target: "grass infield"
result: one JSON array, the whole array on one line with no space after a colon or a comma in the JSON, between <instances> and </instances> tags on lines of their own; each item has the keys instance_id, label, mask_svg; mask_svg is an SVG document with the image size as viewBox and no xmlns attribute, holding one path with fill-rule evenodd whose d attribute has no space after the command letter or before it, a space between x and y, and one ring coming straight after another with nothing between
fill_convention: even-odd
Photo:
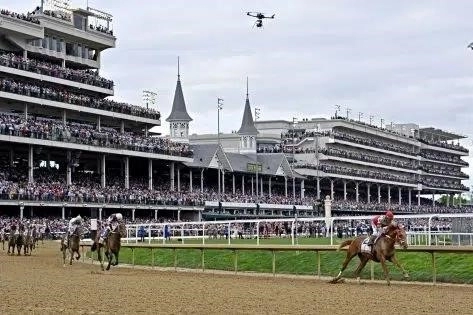
<instances>
[{"instance_id":1,"label":"grass infield","mask_svg":"<svg viewBox=\"0 0 473 315\"><path fill-rule=\"evenodd\" d=\"M437 282L473 284L473 254L436 254ZM317 275L317 254L313 252L304 252L276 252L276 272L284 274ZM427 253L409 253L398 250L397 254L399 262L408 270L412 281L419 281L428 282L432 281L432 272L431 255ZM268 251L250 251L238 250L238 272L249 272L272 273L272 254ZM234 253L230 250L205 250L205 269L210 269L234 271ZM336 276L345 256L345 251L339 252L320 252L321 258L321 276ZM177 268L191 268L195 269L202 268L200 250L186 249L178 249L177 254ZM154 249L154 266L169 267L174 267L174 255L172 249ZM135 265L152 265L152 258L151 251L147 249L135 249L134 260ZM316 245L329 244L331 239L321 238L299 238L298 243L302 245ZM260 244L291 245L291 239L274 239L260 239ZM132 249L122 248L119 261L128 264L132 263ZM355 256L344 273L344 277L351 278L360 260ZM402 280L402 274L393 264L387 263L393 280ZM381 265L376 263L374 269L375 279L384 279ZM254 239L232 240L231 244L257 244ZM370 263L363 270L361 277L365 279L370 279ZM206 244L226 244L228 240L206 240ZM185 240L185 244L201 243L201 240ZM181 243L176 240L170 243ZM336 244L342 241L337 239Z\"/></svg>"}]
</instances>

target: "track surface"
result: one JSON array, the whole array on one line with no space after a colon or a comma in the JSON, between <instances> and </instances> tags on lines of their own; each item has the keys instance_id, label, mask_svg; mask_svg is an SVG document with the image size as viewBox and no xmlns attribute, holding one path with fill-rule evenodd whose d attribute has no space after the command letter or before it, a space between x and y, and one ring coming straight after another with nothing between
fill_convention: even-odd
<instances>
[{"instance_id":1,"label":"track surface","mask_svg":"<svg viewBox=\"0 0 473 315\"><path fill-rule=\"evenodd\" d=\"M472 287L437 287L414 285L393 285L389 287L383 284L341 284L333 285L314 280L310 280L182 273L116 268L108 272L101 272L98 265L74 263L63 268L57 243L50 242L40 246L31 257L6 256L6 251L0 251L0 295L2 299L0 306L0 314L204 314L339 314L386 313L386 309L398 314L473 314Z\"/></svg>"}]
</instances>

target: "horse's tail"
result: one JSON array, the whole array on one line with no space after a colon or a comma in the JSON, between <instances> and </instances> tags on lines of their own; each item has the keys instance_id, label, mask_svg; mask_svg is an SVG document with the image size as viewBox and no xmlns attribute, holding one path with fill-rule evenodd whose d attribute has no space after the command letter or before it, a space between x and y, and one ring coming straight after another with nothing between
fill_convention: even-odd
<instances>
[{"instance_id":1,"label":"horse's tail","mask_svg":"<svg viewBox=\"0 0 473 315\"><path fill-rule=\"evenodd\" d=\"M346 240L341 243L338 248L337 251L339 251L344 247L349 245L354 241L351 239L347 240Z\"/></svg>"},{"instance_id":2,"label":"horse's tail","mask_svg":"<svg viewBox=\"0 0 473 315\"><path fill-rule=\"evenodd\" d=\"M94 252L97 248L97 242L94 242L91 246L91 251Z\"/></svg>"}]
</instances>

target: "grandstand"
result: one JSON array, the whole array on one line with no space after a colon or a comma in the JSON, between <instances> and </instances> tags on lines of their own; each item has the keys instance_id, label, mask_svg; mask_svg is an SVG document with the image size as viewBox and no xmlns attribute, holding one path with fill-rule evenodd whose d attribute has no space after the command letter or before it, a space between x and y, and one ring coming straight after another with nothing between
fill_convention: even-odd
<instances>
[{"instance_id":1,"label":"grandstand","mask_svg":"<svg viewBox=\"0 0 473 315\"><path fill-rule=\"evenodd\" d=\"M166 120L170 126L168 137L159 137L149 132L153 127L161 125L161 113L155 109L109 100L114 94L114 81L100 75L102 52L115 47L116 37L111 28L112 16L99 10L41 6L28 14L0 11L0 175L0 202L2 213L29 217L49 215L67 217L78 213L101 217L118 210L133 221L137 217L166 217L178 220L194 220L228 218L271 218L300 216L309 217L322 215L322 201L328 194L333 200L332 211L343 213L376 213L389 207L406 213L439 209L433 198L430 205L425 205L425 195L447 194L451 196L468 190L461 182L469 177L460 170L469 165L460 157L468 155L467 149L451 142L462 136L431 128L420 128L416 125L401 125L383 129L337 116L332 119L304 120L296 124L288 121L254 121L247 90L239 132L203 135L190 134L192 119L187 111L179 69L172 110Z\"/></svg>"}]
</instances>

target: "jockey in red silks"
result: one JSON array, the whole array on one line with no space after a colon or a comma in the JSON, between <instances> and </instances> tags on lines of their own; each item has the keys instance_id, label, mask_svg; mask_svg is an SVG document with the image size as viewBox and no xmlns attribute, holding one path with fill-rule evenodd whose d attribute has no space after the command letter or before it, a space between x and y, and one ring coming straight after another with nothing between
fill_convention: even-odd
<instances>
[{"instance_id":1,"label":"jockey in red silks","mask_svg":"<svg viewBox=\"0 0 473 315\"><path fill-rule=\"evenodd\" d=\"M388 226L392 223L394 216L392 212L388 210L384 215L378 215L374 217L371 221L371 225L373 232L373 233L370 238L368 245L374 245L379 238L385 231L387 226Z\"/></svg>"},{"instance_id":2,"label":"jockey in red silks","mask_svg":"<svg viewBox=\"0 0 473 315\"><path fill-rule=\"evenodd\" d=\"M112 229L112 224L118 224L122 222L123 220L123 215L120 213L114 213L107 218L106 222L105 227L102 232L99 239L99 243L103 245L104 243L104 241L107 237L109 233Z\"/></svg>"}]
</instances>

